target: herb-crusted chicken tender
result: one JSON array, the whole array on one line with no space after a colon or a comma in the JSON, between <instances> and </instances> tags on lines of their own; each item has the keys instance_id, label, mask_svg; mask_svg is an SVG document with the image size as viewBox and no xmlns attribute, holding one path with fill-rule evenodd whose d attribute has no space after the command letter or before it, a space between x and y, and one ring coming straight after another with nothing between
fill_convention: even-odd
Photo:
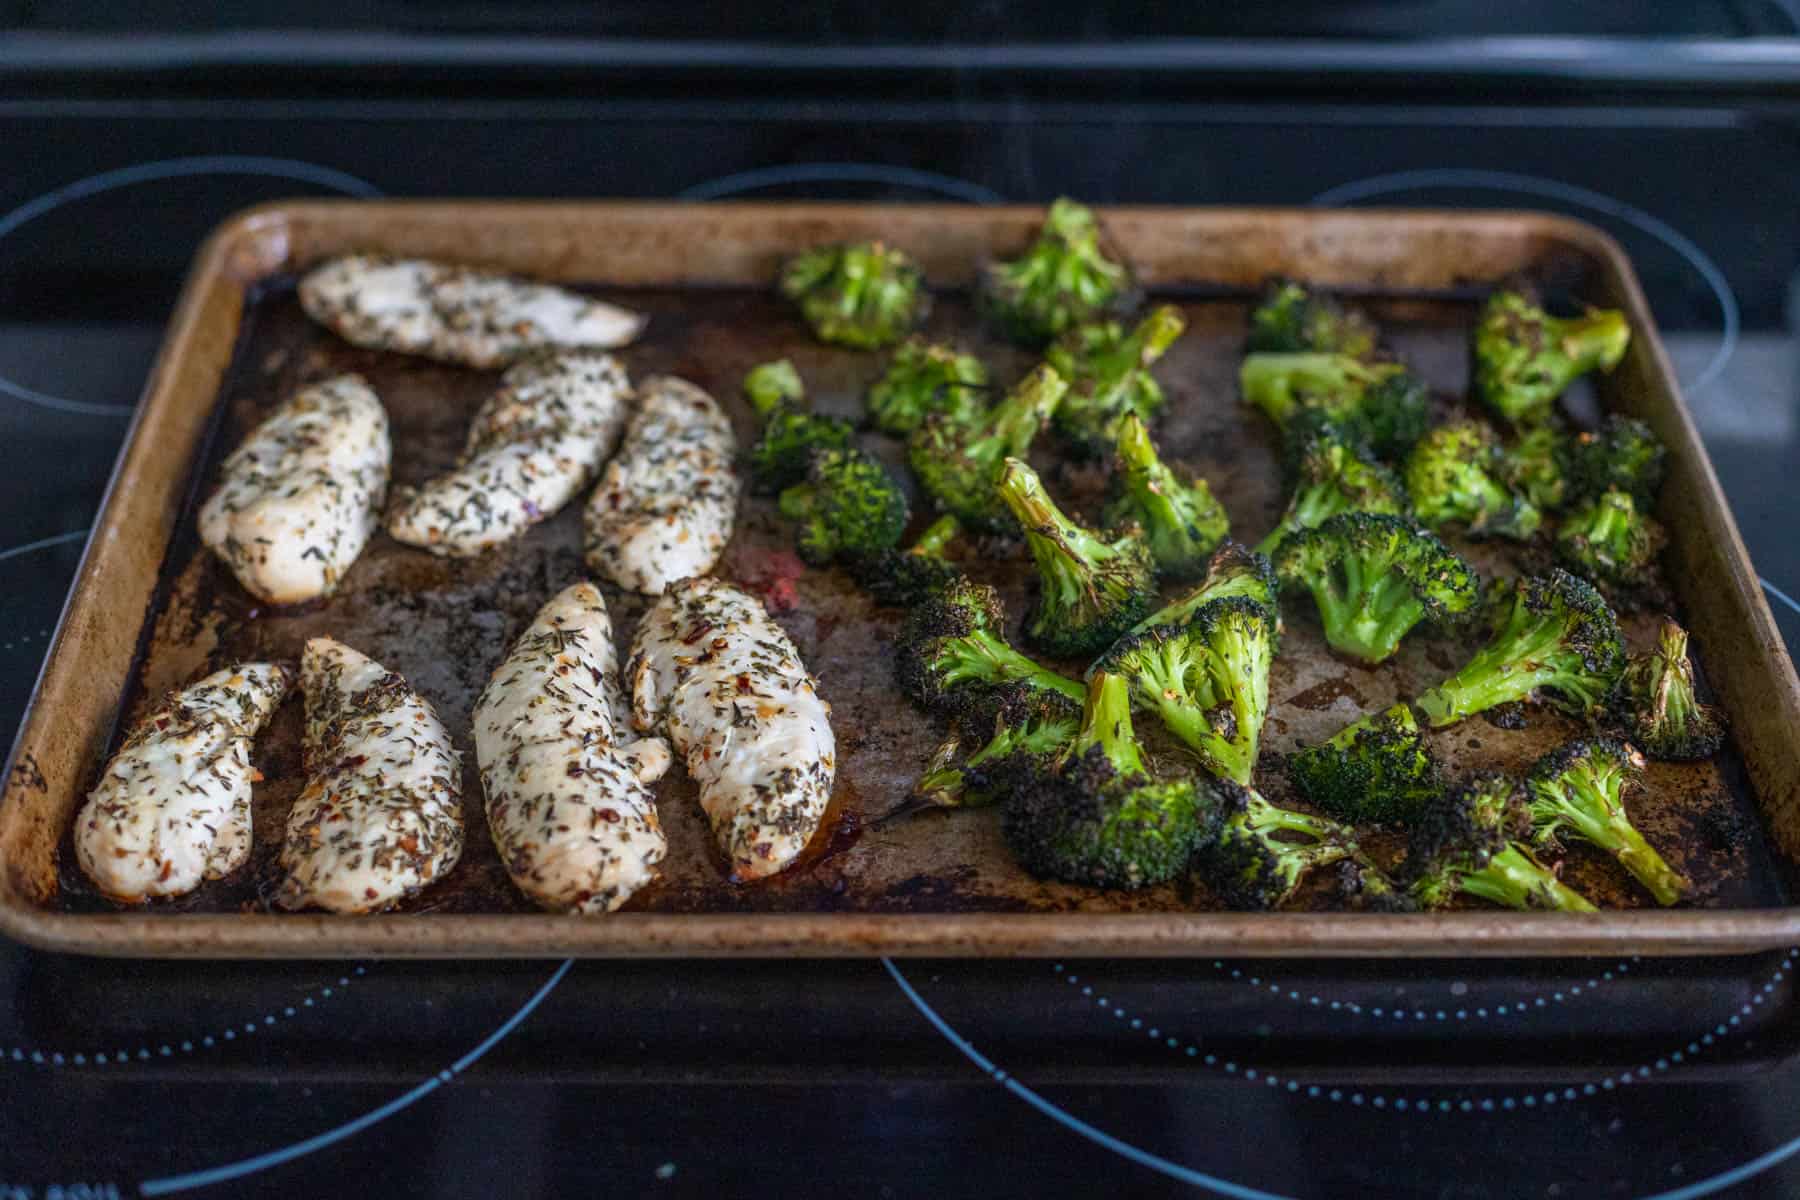
<instances>
[{"instance_id":1,"label":"herb-crusted chicken tender","mask_svg":"<svg viewBox=\"0 0 1800 1200\"><path fill-rule=\"evenodd\" d=\"M556 514L590 483L616 445L628 410L630 387L624 368L611 355L570 353L525 361L505 372L499 390L481 405L471 425L461 465L417 488L399 489L385 523L394 539L445 556L470 557L517 538L534 525Z\"/></svg>"},{"instance_id":2,"label":"herb-crusted chicken tender","mask_svg":"<svg viewBox=\"0 0 1800 1200\"><path fill-rule=\"evenodd\" d=\"M292 671L274 663L244 663L215 673L174 694L136 726L106 768L77 819L74 841L78 864L102 892L114 900L133 903L191 892L204 881L224 877L247 861L252 843L250 745L293 684Z\"/></svg>"},{"instance_id":3,"label":"herb-crusted chicken tender","mask_svg":"<svg viewBox=\"0 0 1800 1200\"><path fill-rule=\"evenodd\" d=\"M358 347L406 353L477 368L496 368L543 349L614 348L633 342L648 322L643 315L561 288L486 271L424 260L351 255L330 260L309 272L299 284L300 303L311 318Z\"/></svg>"},{"instance_id":4,"label":"herb-crusted chicken tender","mask_svg":"<svg viewBox=\"0 0 1800 1200\"><path fill-rule=\"evenodd\" d=\"M268 604L294 605L332 593L376 529L389 482L391 446L388 418L377 396L360 376L344 374L300 390L260 423L222 463L219 486L198 513L202 542L230 567L246 591Z\"/></svg>"},{"instance_id":5,"label":"herb-crusted chicken tender","mask_svg":"<svg viewBox=\"0 0 1800 1200\"><path fill-rule=\"evenodd\" d=\"M306 710L303 752L309 780L290 811L279 862L285 876L275 901L287 909L315 907L351 914L379 911L411 896L447 874L459 859L463 844L460 757L432 706L398 675L361 653L328 637L308 640L302 656L301 681Z\"/></svg>"},{"instance_id":6,"label":"herb-crusted chicken tender","mask_svg":"<svg viewBox=\"0 0 1800 1200\"><path fill-rule=\"evenodd\" d=\"M543 607L493 674L473 712L474 741L494 844L516 887L548 910L592 914L614 911L654 877L668 849L649 788L672 761L665 742L652 738L621 747L610 698L618 692L617 664L610 617L597 587L583 581L563 590Z\"/></svg>"},{"instance_id":7,"label":"herb-crusted chicken tender","mask_svg":"<svg viewBox=\"0 0 1800 1200\"><path fill-rule=\"evenodd\" d=\"M666 734L700 788L700 804L736 879L774 875L791 864L817 830L829 800L835 774L835 743L826 703L789 638L753 597L726 583L710 579L687 579L674 584L645 616L637 632L627 670L637 729Z\"/></svg>"},{"instance_id":8,"label":"herb-crusted chicken tender","mask_svg":"<svg viewBox=\"0 0 1800 1200\"><path fill-rule=\"evenodd\" d=\"M731 537L741 485L732 463L738 444L728 419L708 393L680 378L662 375L645 380L638 391L638 406L617 456L608 463L584 513L585 553L588 566L622 588L653 595L662 594L674 581L710 572Z\"/></svg>"}]
</instances>

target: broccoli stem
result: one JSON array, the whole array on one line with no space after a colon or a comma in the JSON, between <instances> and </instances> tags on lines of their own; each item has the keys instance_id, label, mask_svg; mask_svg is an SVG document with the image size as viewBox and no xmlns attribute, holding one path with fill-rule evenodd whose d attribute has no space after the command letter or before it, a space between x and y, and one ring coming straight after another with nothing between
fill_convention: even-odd
<instances>
[{"instance_id":1,"label":"broccoli stem","mask_svg":"<svg viewBox=\"0 0 1800 1200\"><path fill-rule=\"evenodd\" d=\"M1356 843L1341 839L1345 828L1328 819L1274 805L1252 789L1249 794L1244 813L1245 822L1249 827L1261 832L1275 831L1297 833L1314 839L1318 846L1327 846L1338 851L1334 858L1318 860L1326 863L1357 851ZM1282 843L1293 850L1313 849L1317 847L1292 843Z\"/></svg>"},{"instance_id":2,"label":"broccoli stem","mask_svg":"<svg viewBox=\"0 0 1800 1200\"><path fill-rule=\"evenodd\" d=\"M1581 317L1550 320L1550 331L1557 338L1563 353L1574 364L1579 374L1594 369L1610 370L1620 361L1630 341L1630 328L1623 312L1616 310L1590 310Z\"/></svg>"},{"instance_id":3,"label":"broccoli stem","mask_svg":"<svg viewBox=\"0 0 1800 1200\"><path fill-rule=\"evenodd\" d=\"M1190 703L1187 694L1163 689L1154 696L1154 706L1159 717L1173 734L1191 749L1210 768L1244 786L1249 786L1253 773L1254 761L1245 749L1215 731L1207 713ZM1245 719L1234 704L1233 721Z\"/></svg>"},{"instance_id":4,"label":"broccoli stem","mask_svg":"<svg viewBox=\"0 0 1800 1200\"><path fill-rule=\"evenodd\" d=\"M1433 728L1441 728L1498 705L1528 698L1538 687L1555 681L1561 673L1546 659L1559 640L1562 632L1556 622L1535 622L1525 635L1506 641L1489 642L1459 671L1419 697L1415 703Z\"/></svg>"},{"instance_id":5,"label":"broccoli stem","mask_svg":"<svg viewBox=\"0 0 1800 1200\"><path fill-rule=\"evenodd\" d=\"M1254 353L1245 357L1240 365L1239 382L1243 398L1258 407L1279 427L1286 427L1298 406L1300 394L1314 386L1341 386L1343 380L1337 356L1329 353L1299 352L1295 353Z\"/></svg>"},{"instance_id":6,"label":"broccoli stem","mask_svg":"<svg viewBox=\"0 0 1800 1200\"><path fill-rule=\"evenodd\" d=\"M1574 912L1594 912L1596 907L1577 892L1563 884L1552 873L1515 845L1509 844L1494 855L1484 867L1462 876L1462 889L1470 894L1514 909Z\"/></svg>"},{"instance_id":7,"label":"broccoli stem","mask_svg":"<svg viewBox=\"0 0 1800 1200\"><path fill-rule=\"evenodd\" d=\"M1158 360L1183 333L1186 323L1179 311L1172 306L1163 305L1154 310L1136 326L1125 342L1132 350L1132 357L1140 367L1146 367Z\"/></svg>"},{"instance_id":8,"label":"broccoli stem","mask_svg":"<svg viewBox=\"0 0 1800 1200\"><path fill-rule=\"evenodd\" d=\"M955 515L946 513L932 522L920 535L907 552L920 557L943 558L948 547L961 533L961 524Z\"/></svg>"},{"instance_id":9,"label":"broccoli stem","mask_svg":"<svg viewBox=\"0 0 1800 1200\"><path fill-rule=\"evenodd\" d=\"M1254 548L1259 553L1270 556L1288 534L1321 525L1330 518L1353 509L1335 480L1300 485L1278 523Z\"/></svg>"},{"instance_id":10,"label":"broccoli stem","mask_svg":"<svg viewBox=\"0 0 1800 1200\"><path fill-rule=\"evenodd\" d=\"M1100 604L1095 578L1098 562L1113 554L1112 547L1099 537L1069 519L1049 497L1036 473L1018 459L1008 459L996 488L1024 532L1046 590L1055 590L1068 603L1082 593L1090 597L1097 608Z\"/></svg>"},{"instance_id":11,"label":"broccoli stem","mask_svg":"<svg viewBox=\"0 0 1800 1200\"><path fill-rule=\"evenodd\" d=\"M1071 756L1078 757L1097 744L1120 777L1144 775L1145 769L1134 734L1130 714L1130 684L1121 676L1098 671L1091 679L1085 695L1082 728L1071 746Z\"/></svg>"},{"instance_id":12,"label":"broccoli stem","mask_svg":"<svg viewBox=\"0 0 1800 1200\"><path fill-rule=\"evenodd\" d=\"M1087 693L1083 685L1040 665L1005 642L984 631L978 630L946 642L935 665L941 673L944 684L950 686L971 680L989 684L1023 681L1042 689L1058 692L1076 701L1084 700Z\"/></svg>"},{"instance_id":13,"label":"broccoli stem","mask_svg":"<svg viewBox=\"0 0 1800 1200\"><path fill-rule=\"evenodd\" d=\"M1336 565L1344 578L1314 593L1328 641L1334 649L1376 663L1392 655L1405 635L1423 618L1425 609L1408 581L1392 569L1372 581L1365 578L1362 561L1354 555L1345 555Z\"/></svg>"},{"instance_id":14,"label":"broccoli stem","mask_svg":"<svg viewBox=\"0 0 1800 1200\"><path fill-rule=\"evenodd\" d=\"M1148 524L1160 529L1179 530L1186 526L1187 520L1170 497L1181 486L1160 458L1144 422L1134 415L1121 422L1116 444L1125 486L1132 498L1149 519Z\"/></svg>"},{"instance_id":15,"label":"broccoli stem","mask_svg":"<svg viewBox=\"0 0 1800 1200\"><path fill-rule=\"evenodd\" d=\"M1067 383L1051 366L1040 365L1005 397L994 412L982 441L987 444L979 450L971 446L971 454L984 456L991 451L995 458L1022 454L1053 414L1067 388Z\"/></svg>"},{"instance_id":16,"label":"broccoli stem","mask_svg":"<svg viewBox=\"0 0 1800 1200\"><path fill-rule=\"evenodd\" d=\"M963 768L953 764L960 749L960 738L953 734L934 750L924 772L914 786L913 795L925 803L940 807L956 807L962 803L966 786Z\"/></svg>"},{"instance_id":17,"label":"broccoli stem","mask_svg":"<svg viewBox=\"0 0 1800 1200\"><path fill-rule=\"evenodd\" d=\"M1668 864L1632 824L1622 809L1594 804L1564 804L1560 810L1563 818L1581 838L1610 853L1649 891L1661 906L1672 905L1682 898L1688 888L1688 881Z\"/></svg>"}]
</instances>

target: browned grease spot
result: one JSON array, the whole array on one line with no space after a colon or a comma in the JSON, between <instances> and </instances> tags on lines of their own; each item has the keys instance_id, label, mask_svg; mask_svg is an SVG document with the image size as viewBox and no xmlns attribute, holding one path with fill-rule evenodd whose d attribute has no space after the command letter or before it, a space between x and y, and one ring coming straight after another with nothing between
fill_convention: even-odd
<instances>
[{"instance_id":1,"label":"browned grease spot","mask_svg":"<svg viewBox=\"0 0 1800 1200\"><path fill-rule=\"evenodd\" d=\"M1327 679L1288 698L1285 703L1312 711L1322 711L1333 707L1337 700L1348 697L1360 709L1366 709L1368 704L1362 692L1353 685L1347 677Z\"/></svg>"}]
</instances>

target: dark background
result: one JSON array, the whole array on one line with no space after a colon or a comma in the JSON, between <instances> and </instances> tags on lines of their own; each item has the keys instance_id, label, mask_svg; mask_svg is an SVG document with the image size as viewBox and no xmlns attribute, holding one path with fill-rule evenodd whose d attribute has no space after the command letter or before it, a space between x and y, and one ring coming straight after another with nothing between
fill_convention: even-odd
<instances>
[{"instance_id":1,"label":"dark background","mask_svg":"<svg viewBox=\"0 0 1800 1200\"><path fill-rule=\"evenodd\" d=\"M1287 4L1276 6L787 5L765 11L656 5L376 3L309 15L306 5L113 5L0 2L0 328L0 552L87 526L188 258L205 231L236 207L284 195L798 196L1302 204L1313 200L1553 208L1596 221L1633 254L1762 576L1800 596L1792 511L1800 432L1792 316L1800 66L1793 14L1781 4ZM0 947L0 1180L46 1196L53 1184L138 1184L251 1159L218 1193L634 1194L1145 1194L1491 1196L1793 1195L1800 1167L1753 1169L1800 1137L1789 958L1581 963L867 963L159 964L82 961ZM0 558L0 726L16 724L79 552L76 541ZM97 174L90 193L16 208ZM1772 600L1791 645L1800 616Z\"/></svg>"}]
</instances>

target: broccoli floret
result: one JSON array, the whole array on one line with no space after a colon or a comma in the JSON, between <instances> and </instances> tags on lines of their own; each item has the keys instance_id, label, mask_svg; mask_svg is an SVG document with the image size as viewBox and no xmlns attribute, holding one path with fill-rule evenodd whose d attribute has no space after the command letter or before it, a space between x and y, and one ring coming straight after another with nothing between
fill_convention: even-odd
<instances>
[{"instance_id":1,"label":"broccoli floret","mask_svg":"<svg viewBox=\"0 0 1800 1200\"><path fill-rule=\"evenodd\" d=\"M960 533L960 523L954 515L945 514L927 527L910 547L903 551L887 549L870 554L852 554L847 556L849 570L853 578L880 604L892 606L911 606L942 590L961 576L961 571L946 555L947 549Z\"/></svg>"},{"instance_id":2,"label":"broccoli floret","mask_svg":"<svg viewBox=\"0 0 1800 1200\"><path fill-rule=\"evenodd\" d=\"M931 305L922 270L905 252L878 242L822 246L795 256L783 268L778 286L783 296L796 303L817 337L822 341L862 349L876 349L897 342L922 320Z\"/></svg>"},{"instance_id":3,"label":"broccoli floret","mask_svg":"<svg viewBox=\"0 0 1800 1200\"><path fill-rule=\"evenodd\" d=\"M1556 555L1567 567L1600 584L1620 588L1637 588L1649 583L1664 539L1663 529L1652 519L1639 513L1630 493L1614 489L1583 502L1568 512L1558 528L1555 541Z\"/></svg>"},{"instance_id":4,"label":"broccoli floret","mask_svg":"<svg viewBox=\"0 0 1800 1200\"><path fill-rule=\"evenodd\" d=\"M1259 552L1271 555L1289 534L1316 526L1337 515L1356 511L1406 516L1412 508L1406 488L1394 473L1368 455L1358 442L1333 425L1319 425L1311 428L1287 455L1288 473L1292 479L1292 492L1288 506L1274 528L1256 545Z\"/></svg>"},{"instance_id":5,"label":"broccoli floret","mask_svg":"<svg viewBox=\"0 0 1800 1200\"><path fill-rule=\"evenodd\" d=\"M942 807L982 807L999 798L989 787L982 768L1006 760L1023 757L1029 770L1040 773L1053 769L1054 761L1080 731L1082 706L1061 693L1015 684L999 689L979 711L959 720L955 733L940 745L912 791L919 806ZM962 755L964 745L978 743L973 753Z\"/></svg>"},{"instance_id":6,"label":"broccoli floret","mask_svg":"<svg viewBox=\"0 0 1800 1200\"><path fill-rule=\"evenodd\" d=\"M902 628L895 655L899 685L904 693L925 708L955 714L966 711L998 686L1021 682L1078 700L1086 694L1082 685L1040 665L1012 647L1005 638L1003 610L997 593L991 587L960 579L912 610Z\"/></svg>"},{"instance_id":7,"label":"broccoli floret","mask_svg":"<svg viewBox=\"0 0 1800 1200\"><path fill-rule=\"evenodd\" d=\"M1007 459L997 490L1019 523L1038 569L1040 589L1025 627L1027 638L1059 657L1091 654L1110 644L1150 610L1156 599L1154 571L1150 553L1134 528L1109 540L1071 521L1049 497L1036 473L1020 459Z\"/></svg>"},{"instance_id":8,"label":"broccoli floret","mask_svg":"<svg viewBox=\"0 0 1800 1200\"><path fill-rule=\"evenodd\" d=\"M826 565L840 556L864 557L894 548L905 530L909 512L904 494L881 463L861 450L830 449L813 453L806 481L787 488L779 496L779 510L785 518L800 523L796 544L801 558L811 565Z\"/></svg>"},{"instance_id":9,"label":"broccoli floret","mask_svg":"<svg viewBox=\"0 0 1800 1200\"><path fill-rule=\"evenodd\" d=\"M1071 385L1056 411L1053 422L1060 435L1080 454L1096 458L1113 449L1121 420L1131 415L1147 421L1165 404L1164 391L1149 369L1185 329L1185 321L1174 306L1157 307L1127 335L1120 323L1110 321L1082 324L1062 336L1049 350L1045 358Z\"/></svg>"},{"instance_id":10,"label":"broccoli floret","mask_svg":"<svg viewBox=\"0 0 1800 1200\"><path fill-rule=\"evenodd\" d=\"M805 387L793 363L786 358L757 365L745 374L742 384L742 388L754 412L763 419L780 407L801 408L805 399Z\"/></svg>"},{"instance_id":11,"label":"broccoli floret","mask_svg":"<svg viewBox=\"0 0 1800 1200\"><path fill-rule=\"evenodd\" d=\"M1108 519L1118 524L1138 523L1161 575L1179 579L1193 579L1205 574L1210 556L1229 532L1229 516L1211 493L1204 478L1178 473L1162 462L1142 420L1133 414L1119 424L1117 444L1119 494L1107 511Z\"/></svg>"},{"instance_id":12,"label":"broccoli floret","mask_svg":"<svg viewBox=\"0 0 1800 1200\"><path fill-rule=\"evenodd\" d=\"M1286 434L1304 412L1314 414L1348 431L1381 457L1398 458L1425 432L1429 419L1429 394L1423 383L1398 362L1364 362L1346 354L1311 353L1259 354L1247 355L1240 366L1239 385L1244 399L1260 408Z\"/></svg>"},{"instance_id":13,"label":"broccoli floret","mask_svg":"<svg viewBox=\"0 0 1800 1200\"><path fill-rule=\"evenodd\" d=\"M1002 822L1003 835L1023 866L1035 875L1100 887L1135 888L1171 880L1186 867L1200 835L1195 784L1190 779L1156 782L1146 772L1133 733L1126 681L1100 671L1090 679L1081 726L1062 768L1049 772L1018 766L1019 755L1010 760Z\"/></svg>"},{"instance_id":14,"label":"broccoli floret","mask_svg":"<svg viewBox=\"0 0 1800 1200\"><path fill-rule=\"evenodd\" d=\"M1598 431L1578 433L1568 448L1568 474L1572 493L1582 496L1595 496L1614 488L1630 493L1639 506L1647 511L1652 510L1664 475L1666 449L1643 421L1614 414L1607 417Z\"/></svg>"},{"instance_id":15,"label":"broccoli floret","mask_svg":"<svg viewBox=\"0 0 1800 1200\"><path fill-rule=\"evenodd\" d=\"M1575 741L1541 758L1526 778L1533 837L1538 844L1553 844L1564 834L1588 841L1613 855L1664 907L1676 903L1689 890L1689 881L1669 865L1632 825L1624 805L1624 791L1639 778L1645 762L1643 755L1629 744L1608 738Z\"/></svg>"},{"instance_id":16,"label":"broccoli floret","mask_svg":"<svg viewBox=\"0 0 1800 1200\"><path fill-rule=\"evenodd\" d=\"M933 413L943 412L958 420L970 420L983 408L990 375L981 360L950 347L914 337L897 348L882 376L870 388L866 396L867 409L877 429L900 437L912 433Z\"/></svg>"},{"instance_id":17,"label":"broccoli floret","mask_svg":"<svg viewBox=\"0 0 1800 1200\"><path fill-rule=\"evenodd\" d=\"M1007 532L1013 524L994 486L1008 457L1023 457L1064 395L1068 384L1053 368L1042 364L1022 380L998 405L966 420L942 413L931 415L909 441L909 462L923 487L941 508L958 516L970 528L988 532Z\"/></svg>"},{"instance_id":18,"label":"broccoli floret","mask_svg":"<svg viewBox=\"0 0 1800 1200\"><path fill-rule=\"evenodd\" d=\"M742 387L763 429L760 437L747 454L752 491L767 496L805 480L814 452L850 449L855 433L849 422L805 409L805 389L791 362L785 359L759 365L746 374Z\"/></svg>"},{"instance_id":19,"label":"broccoli floret","mask_svg":"<svg viewBox=\"0 0 1800 1200\"><path fill-rule=\"evenodd\" d=\"M1557 422L1549 421L1525 430L1511 445L1504 448L1499 455L1497 472L1504 485L1542 512L1552 512L1561 509L1568 497L1567 468L1570 440Z\"/></svg>"},{"instance_id":20,"label":"broccoli floret","mask_svg":"<svg viewBox=\"0 0 1800 1200\"><path fill-rule=\"evenodd\" d=\"M1210 773L1247 784L1253 776L1261 730L1268 711L1269 670L1275 651L1275 628L1264 605L1242 595L1209 601L1182 624L1161 625L1123 637L1110 648L1094 668L1127 678L1135 704L1156 713L1170 731L1194 753Z\"/></svg>"},{"instance_id":21,"label":"broccoli floret","mask_svg":"<svg viewBox=\"0 0 1800 1200\"><path fill-rule=\"evenodd\" d=\"M1313 868L1360 855L1355 831L1330 819L1278 807L1247 786L1228 779L1217 779L1201 787L1200 805L1201 845L1194 859L1197 872L1231 909L1268 910L1277 908L1292 896L1307 872ZM1290 840L1294 834L1309 840Z\"/></svg>"},{"instance_id":22,"label":"broccoli floret","mask_svg":"<svg viewBox=\"0 0 1800 1200\"><path fill-rule=\"evenodd\" d=\"M1040 346L1083 322L1108 313L1124 313L1135 305L1136 290L1130 266L1110 259L1101 244L1101 229L1090 208L1062 197L1052 204L1036 241L1016 260L985 264L980 272L979 289L983 310L1010 339L1029 346Z\"/></svg>"},{"instance_id":23,"label":"broccoli floret","mask_svg":"<svg viewBox=\"0 0 1800 1200\"><path fill-rule=\"evenodd\" d=\"M1474 333L1472 382L1475 396L1500 417L1518 427L1539 423L1552 415L1554 403L1574 380L1596 368L1609 373L1622 358L1630 340L1630 328L1621 311L1589 309L1582 317L1563 319L1551 317L1528 297L1512 289L1494 292L1485 304Z\"/></svg>"},{"instance_id":24,"label":"broccoli floret","mask_svg":"<svg viewBox=\"0 0 1800 1200\"><path fill-rule=\"evenodd\" d=\"M1361 312L1346 308L1332 297L1313 292L1299 282L1276 278L1268 283L1258 306L1251 314L1247 350L1252 353L1297 353L1308 352L1342 354L1364 360L1374 352L1377 338L1375 327Z\"/></svg>"},{"instance_id":25,"label":"broccoli floret","mask_svg":"<svg viewBox=\"0 0 1800 1200\"><path fill-rule=\"evenodd\" d=\"M1129 632L1140 633L1157 626L1183 624L1209 601L1243 595L1263 607L1273 628L1279 633L1278 580L1268 557L1229 539L1218 547L1209 559L1202 581L1189 591L1138 622Z\"/></svg>"},{"instance_id":26,"label":"broccoli floret","mask_svg":"<svg viewBox=\"0 0 1800 1200\"><path fill-rule=\"evenodd\" d=\"M1349 725L1325 742L1296 752L1288 759L1288 775L1306 798L1332 816L1354 823L1408 822L1444 789L1440 774L1408 705L1401 703Z\"/></svg>"},{"instance_id":27,"label":"broccoli floret","mask_svg":"<svg viewBox=\"0 0 1800 1200\"><path fill-rule=\"evenodd\" d=\"M1285 588L1299 582L1313 594L1328 644L1336 651L1370 664L1382 662L1396 651L1402 638L1423 619L1447 624L1476 609L1481 597L1481 581L1475 571L1437 537L1405 517L1354 511L1333 517L1319 526L1294 533L1281 543L1272 561Z\"/></svg>"},{"instance_id":28,"label":"broccoli floret","mask_svg":"<svg viewBox=\"0 0 1800 1200\"><path fill-rule=\"evenodd\" d=\"M1523 496L1512 493L1501 480L1497 440L1491 427L1479 422L1463 421L1437 427L1422 437L1407 459L1404 478L1417 518L1434 528L1460 522L1472 536L1497 535L1525 541L1532 537L1542 524L1542 513Z\"/></svg>"},{"instance_id":29,"label":"broccoli floret","mask_svg":"<svg viewBox=\"0 0 1800 1200\"><path fill-rule=\"evenodd\" d=\"M1575 912L1595 912L1595 906L1556 877L1518 840L1530 836L1531 821L1523 790L1516 781L1497 773L1471 779L1455 792L1430 803L1412 824L1403 878L1410 896L1426 909L1445 908L1458 894L1464 893L1515 909Z\"/></svg>"},{"instance_id":30,"label":"broccoli floret","mask_svg":"<svg viewBox=\"0 0 1800 1200\"><path fill-rule=\"evenodd\" d=\"M1652 758L1670 761L1690 761L1710 758L1719 750L1724 738L1724 726L1716 709L1699 701L1695 689L1692 667L1687 654L1688 634L1678 623L1666 617L1661 624L1656 648L1647 654L1631 656L1612 698L1612 709L1632 740Z\"/></svg>"},{"instance_id":31,"label":"broccoli floret","mask_svg":"<svg viewBox=\"0 0 1800 1200\"><path fill-rule=\"evenodd\" d=\"M1555 568L1546 576L1524 578L1501 592L1493 636L1461 670L1421 696L1416 705L1432 727L1443 727L1498 705L1528 699L1541 688L1554 694L1568 712L1589 714L1610 692L1624 664L1623 640L1614 613L1591 584Z\"/></svg>"}]
</instances>

